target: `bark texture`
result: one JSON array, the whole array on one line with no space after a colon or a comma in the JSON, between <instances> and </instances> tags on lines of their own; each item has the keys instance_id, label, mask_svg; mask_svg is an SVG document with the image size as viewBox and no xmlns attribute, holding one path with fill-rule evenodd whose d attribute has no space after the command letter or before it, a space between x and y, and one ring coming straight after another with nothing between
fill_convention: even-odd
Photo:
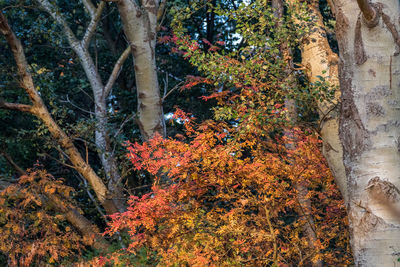
<instances>
[{"instance_id":1,"label":"bark texture","mask_svg":"<svg viewBox=\"0 0 400 267\"><path fill-rule=\"evenodd\" d=\"M129 42L134 60L135 75L138 100L138 113L137 122L139 126L142 138L145 141L152 137L156 133L165 136L165 124L162 107L162 102L160 97L159 86L156 67L155 52L157 29L157 15L159 8L159 0L143 0L140 6L136 1L128 0L120 0L117 4L124 28L125 34Z\"/></svg>"},{"instance_id":2,"label":"bark texture","mask_svg":"<svg viewBox=\"0 0 400 267\"><path fill-rule=\"evenodd\" d=\"M377 24L362 15L360 8L365 9L365 0L359 8L357 1L335 0L337 23L337 35L340 51L340 83L342 95L340 130L340 137L343 145L344 163L346 170L348 189L348 208L353 252L357 266L400 266L400 191L400 145L400 82L399 31L400 4L398 0L383 0L370 4L378 15Z\"/></svg>"},{"instance_id":3,"label":"bark texture","mask_svg":"<svg viewBox=\"0 0 400 267\"><path fill-rule=\"evenodd\" d=\"M345 170L343 163L343 152L341 143L339 137L339 108L340 96L338 72L338 58L337 54L333 52L329 45L326 34L322 16L319 10L319 6L318 1L314 0L308 5L308 14L314 19L310 31L303 40L300 46L302 58L302 64L305 68L308 79L312 83L318 82L321 79L318 77L323 77L330 86L337 88L333 100L325 100L322 102L318 102L320 121L320 132L323 142L323 153L333 174L335 181L338 186L346 203L347 200L347 186ZM300 2L296 0L289 0L289 3L294 6ZM294 17L295 22L300 23L298 19Z\"/></svg>"}]
</instances>

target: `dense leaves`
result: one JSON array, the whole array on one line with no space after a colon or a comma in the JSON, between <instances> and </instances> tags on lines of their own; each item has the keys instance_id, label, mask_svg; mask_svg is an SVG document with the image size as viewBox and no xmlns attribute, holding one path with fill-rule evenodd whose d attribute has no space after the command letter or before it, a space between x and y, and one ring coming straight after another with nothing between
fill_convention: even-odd
<instances>
[{"instance_id":1,"label":"dense leaves","mask_svg":"<svg viewBox=\"0 0 400 267\"><path fill-rule=\"evenodd\" d=\"M135 253L144 246L151 251L156 251L161 265L187 264L192 265L269 264L274 262L304 264L321 258L330 265L349 262L349 254L345 232L346 222L341 220L346 215L340 196L318 148L319 142L315 136L307 136L294 129L298 147L289 153L285 151L284 139L265 147L254 148L249 156L244 156L241 148L221 143L226 135L224 129L219 131L207 123L201 126L194 139L188 143L182 141L155 139L148 144L140 145L136 144L131 147L129 156L137 168L144 168L159 178L152 192L141 197L131 197L130 206L127 212L110 216L113 220L107 233L111 234L128 227L132 240L127 252ZM319 242L316 246L319 251L308 251L308 241L302 230L307 221L301 218L305 215L299 210L298 193L295 188L295 183L302 183L310 190L307 196L313 203L313 216ZM167 177L171 184L167 186L157 185Z\"/></svg>"},{"instance_id":2,"label":"dense leaves","mask_svg":"<svg viewBox=\"0 0 400 267\"><path fill-rule=\"evenodd\" d=\"M14 266L28 266L34 263L38 264L47 262L52 263L59 261L69 256L76 256L84 246L85 241L66 221L63 211L73 205L70 202L70 196L72 188L64 185L60 179L57 180L45 171L38 169L28 171L27 175L21 176L17 184L10 185L0 193L0 251L9 257L10 263Z\"/></svg>"},{"instance_id":3,"label":"dense leaves","mask_svg":"<svg viewBox=\"0 0 400 267\"><path fill-rule=\"evenodd\" d=\"M171 266L308 266L319 261L328 266L348 265L352 263L348 239L346 214L342 199L321 152L316 102L332 98L332 89L323 81L309 85L298 63L298 44L308 32L312 18L298 17L304 24L298 25L293 22L293 16L299 16L287 5L283 17L277 17L269 1L183 1L168 1L168 13L164 14L166 22L160 29L156 53L159 69L160 83L164 88L162 101L168 124L168 139L157 135L146 143L139 142L134 110L137 104L132 66L126 63L107 102L110 140L122 174L126 191L130 193L127 211L106 216L109 225L103 235L114 237L114 245L124 249L95 258L87 263L92 265ZM80 253L89 253L85 246L94 244L66 222L65 214L68 209L78 209L73 199L77 200L87 216L100 226L104 226L101 210L84 180L68 169L69 163L61 148L50 139L47 128L36 121L1 110L0 124L13 126L12 130L2 131L2 150L10 150L15 147L25 151L11 151L18 158L29 150L30 158L36 158L36 147L45 163L57 177L63 172L69 177L65 184L39 168L30 171L0 193L0 251L9 258L11 265L26 265L81 261ZM103 176L97 149L93 143L95 130L94 107L89 85L74 54L61 46L65 42L58 35L59 31L47 16L41 15L42 23L34 23L31 34L26 29L37 11L30 7L14 23L26 46L34 78L41 95L59 124L71 138L88 163ZM116 10L109 2L90 50L95 57L101 75L107 77L110 62L114 62L126 45L121 27ZM58 1L59 6L76 32L81 34L89 19L83 8L75 3ZM11 89L2 91L0 95L9 101L21 101L12 69L0 74L8 79L3 83ZM40 42L59 47L54 51L36 48ZM33 133L36 138L27 144L19 142ZM18 9L11 9L7 15L16 18L20 16ZM14 122L15 117L23 121L24 131L20 123ZM36 34L46 31L46 36L42 38ZM124 143L128 156L122 156ZM293 53L284 53L282 43L285 47ZM316 238L310 238L310 228Z\"/></svg>"},{"instance_id":4,"label":"dense leaves","mask_svg":"<svg viewBox=\"0 0 400 267\"><path fill-rule=\"evenodd\" d=\"M129 157L136 170L146 170L156 178L151 192L141 197L131 196L127 212L112 215L107 234L112 234L127 229L131 239L129 246L121 255L137 253L145 248L152 260L162 266L186 265L193 266L271 265L278 266L307 266L320 260L330 266L351 263L346 228L347 224L344 206L331 174L320 151L321 141L313 128L293 126L291 111L285 108L286 101L292 97L300 108L308 103L302 103L307 90L301 83L289 83L285 69L286 62L280 58L280 42L276 39L283 34L290 40L296 41L297 35L288 33L289 25L280 29L273 29L265 36L266 19L247 27L248 16L254 21L260 15L273 19L270 9L259 9L249 6L238 12L245 20L238 19L247 30L242 32L249 45L228 54L221 48L222 43L213 44L202 41L211 48L202 50L202 44L179 31L170 37L164 37L162 41L171 43L177 53L181 54L202 71L204 77L190 77L185 87L206 85L212 91L202 99L216 99L219 105L214 108L214 119L197 124L195 119L178 108L174 119L184 125L186 135L178 135L174 138L164 139L158 136L146 143L128 143ZM316 240L312 241L306 232L308 228L315 232ZM115 255L100 259L104 262L120 259ZM322 89L316 99L324 98L326 93ZM251 11L246 18L243 14L246 10ZM308 209L304 208L304 202L310 203Z\"/></svg>"}]
</instances>

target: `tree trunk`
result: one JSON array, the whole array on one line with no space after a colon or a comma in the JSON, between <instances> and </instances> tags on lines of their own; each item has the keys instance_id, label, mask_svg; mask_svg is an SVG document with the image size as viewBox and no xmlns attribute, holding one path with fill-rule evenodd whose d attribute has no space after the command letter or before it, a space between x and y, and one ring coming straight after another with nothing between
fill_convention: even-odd
<instances>
[{"instance_id":1,"label":"tree trunk","mask_svg":"<svg viewBox=\"0 0 400 267\"><path fill-rule=\"evenodd\" d=\"M108 120L106 100L107 95L105 92L103 83L91 56L87 50L83 49L81 45L72 46L79 58L82 66L91 85L94 97L95 107L96 126L95 135L95 142L102 165L108 182L108 189L110 193L110 196L118 210L122 212L124 209L125 203L122 185L121 182L121 176L118 169L114 155L112 153L112 149L110 143L109 134L107 128L108 124Z\"/></svg>"},{"instance_id":2,"label":"tree trunk","mask_svg":"<svg viewBox=\"0 0 400 267\"><path fill-rule=\"evenodd\" d=\"M326 34L322 16L319 10L319 5L317 0L313 0L308 6L307 11L309 15L314 19L309 34L305 36L300 45L302 60L302 64L305 69L306 74L310 82L314 83L319 81L322 76L328 84L334 88L339 86L338 69L338 55L332 51L327 40ZM326 100L317 103L318 105L320 120L320 132L323 142L323 153L327 161L331 171L345 201L347 201L347 189L345 169L343 163L343 155L342 146L339 137L339 110L338 105L340 97L340 90L335 90L334 99L330 100ZM293 6L299 3L297 0L289 0L289 4ZM293 18L296 23L301 22L294 16Z\"/></svg>"},{"instance_id":3,"label":"tree trunk","mask_svg":"<svg viewBox=\"0 0 400 267\"><path fill-rule=\"evenodd\" d=\"M348 190L348 208L352 245L356 266L400 266L400 190L400 156L399 152L400 132L400 85L399 28L400 4L398 0L383 0L372 5L365 1L335 0L337 22L336 28L340 51L340 65L339 74L342 97L340 128L340 138L343 144L344 162L346 170ZM377 16L371 18L371 13L366 10L364 4L374 8ZM357 1L367 16L363 17Z\"/></svg>"},{"instance_id":4,"label":"tree trunk","mask_svg":"<svg viewBox=\"0 0 400 267\"><path fill-rule=\"evenodd\" d=\"M145 141L153 137L155 133L165 136L165 124L162 107L162 102L160 96L155 57L155 52L157 29L157 15L159 4L159 0L146 0L140 7L135 1L127 0L119 0L118 7L123 24L125 34L129 42L134 59L134 63L138 102L138 115L137 122L139 126L142 138Z\"/></svg>"},{"instance_id":5,"label":"tree trunk","mask_svg":"<svg viewBox=\"0 0 400 267\"><path fill-rule=\"evenodd\" d=\"M297 192L298 205L297 210L300 215L303 230L308 240L308 247L311 252L309 253L319 253L315 245L318 240L315 230L315 224L312 215L312 207L310 199L307 198L308 188L302 181L295 181L295 188ZM282 43L280 48L282 56L286 61L285 72L287 76L285 83L287 84L287 88L291 88L297 86L297 82L292 71L292 54L290 48L286 43ZM295 100L286 98L285 101L285 107L288 112L288 119L293 125L296 123L298 115ZM284 9L284 5L282 0L272 0L272 7L274 12L274 16L280 19L283 17ZM290 130L285 132L286 137L290 140L291 139L294 143L285 145L288 150L292 150L295 149L296 140L292 140L295 138ZM319 267L323 266L321 259L311 263L313 267ZM278 21L277 27L282 27Z\"/></svg>"},{"instance_id":6,"label":"tree trunk","mask_svg":"<svg viewBox=\"0 0 400 267\"><path fill-rule=\"evenodd\" d=\"M94 98L96 123L95 138L95 142L98 152L108 183L109 196L112 200L119 211L124 211L124 196L121 183L121 177L111 148L107 130L108 122L106 99L110 89L106 89L103 84L97 68L90 54L88 49L91 37L94 33L101 16L105 3L101 2L96 9L90 1L84 1L91 4L87 6L88 12L91 16L91 20L81 41L78 40L63 17L60 11L46 0L37 0L41 7L49 13L58 24L64 28L64 32L71 47L77 55L84 70L93 92ZM107 85L110 87L113 85Z\"/></svg>"},{"instance_id":7,"label":"tree trunk","mask_svg":"<svg viewBox=\"0 0 400 267\"><path fill-rule=\"evenodd\" d=\"M75 228L80 232L86 245L89 245L103 253L107 253L110 246L106 239L102 236L98 227L85 217L81 214L77 208L72 206L66 206L63 200L58 197L58 196L50 194L45 194L50 203L53 207L64 215L66 220Z\"/></svg>"}]
</instances>

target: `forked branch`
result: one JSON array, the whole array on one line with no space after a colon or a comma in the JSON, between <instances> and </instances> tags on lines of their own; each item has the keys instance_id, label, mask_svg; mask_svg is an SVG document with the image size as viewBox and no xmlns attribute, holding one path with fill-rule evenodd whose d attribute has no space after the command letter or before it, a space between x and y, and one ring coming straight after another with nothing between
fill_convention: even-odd
<instances>
[{"instance_id":1,"label":"forked branch","mask_svg":"<svg viewBox=\"0 0 400 267\"><path fill-rule=\"evenodd\" d=\"M100 2L100 3L95 12L87 28L83 38L81 42L83 47L84 47L86 50L88 46L91 38L95 32L97 25L100 20L102 12L105 6L105 2Z\"/></svg>"}]
</instances>

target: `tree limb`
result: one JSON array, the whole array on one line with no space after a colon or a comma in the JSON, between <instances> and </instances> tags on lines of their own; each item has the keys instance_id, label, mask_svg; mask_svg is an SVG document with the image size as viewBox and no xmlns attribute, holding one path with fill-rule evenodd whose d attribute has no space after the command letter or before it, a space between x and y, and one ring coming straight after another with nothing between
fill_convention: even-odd
<instances>
[{"instance_id":1,"label":"tree limb","mask_svg":"<svg viewBox=\"0 0 400 267\"><path fill-rule=\"evenodd\" d=\"M107 97L111 90L111 89L119 75L122 68L122 66L130 54L131 50L131 46L128 46L121 55L115 64L112 72L103 90L103 96L106 97Z\"/></svg>"},{"instance_id":2,"label":"tree limb","mask_svg":"<svg viewBox=\"0 0 400 267\"><path fill-rule=\"evenodd\" d=\"M19 75L21 78L20 84L25 90L33 104L32 113L40 119L46 125L54 139L63 147L70 158L77 171L89 181L99 200L110 215L118 211L113 202L108 199L108 191L102 180L94 171L83 159L72 141L54 120L34 86L33 80L28 68L28 66L21 43L16 37L10 27L4 14L0 12L0 31L5 37L14 56L18 70ZM41 0L42 3L49 4L47 0Z\"/></svg>"},{"instance_id":3,"label":"tree limb","mask_svg":"<svg viewBox=\"0 0 400 267\"><path fill-rule=\"evenodd\" d=\"M33 113L33 106L24 104L15 103L11 103L5 102L1 100L0 101L0 108L3 109L16 110L29 113Z\"/></svg>"},{"instance_id":4,"label":"tree limb","mask_svg":"<svg viewBox=\"0 0 400 267\"><path fill-rule=\"evenodd\" d=\"M18 40L8 24L7 20L3 13L0 12L0 31L6 38L8 44L13 54L18 69L18 73L21 79L20 83L25 90L28 94L30 99L33 103L33 106L44 105L34 86L33 80L29 70L28 66L22 46L19 40ZM15 110L22 110L26 111L30 110L30 113L33 113L34 109L30 106L21 104L5 103L3 101L2 107Z\"/></svg>"},{"instance_id":5,"label":"tree limb","mask_svg":"<svg viewBox=\"0 0 400 267\"><path fill-rule=\"evenodd\" d=\"M80 44L78 40L72 31L68 24L59 11L58 9L51 4L46 0L37 0L41 7L52 16L54 20L64 28L65 34L71 46L76 46Z\"/></svg>"},{"instance_id":6,"label":"tree limb","mask_svg":"<svg viewBox=\"0 0 400 267\"><path fill-rule=\"evenodd\" d=\"M95 7L91 1L92 0L82 0L83 4L85 7L85 8L92 18L93 17L94 17L96 12L96 8Z\"/></svg>"},{"instance_id":7,"label":"tree limb","mask_svg":"<svg viewBox=\"0 0 400 267\"><path fill-rule=\"evenodd\" d=\"M9 154L3 151L3 152L0 153L7 161L16 171L20 176L28 174L17 164L16 164Z\"/></svg>"},{"instance_id":8,"label":"tree limb","mask_svg":"<svg viewBox=\"0 0 400 267\"><path fill-rule=\"evenodd\" d=\"M94 33L98 23L100 20L102 12L105 6L105 2L101 2L97 8L95 14L93 15L91 20L87 28L83 38L81 42L83 48L84 47L86 50L90 42L90 40Z\"/></svg>"},{"instance_id":9,"label":"tree limb","mask_svg":"<svg viewBox=\"0 0 400 267\"><path fill-rule=\"evenodd\" d=\"M160 25L162 21L163 16L164 17L166 5L167 0L162 1L159 5L159 7L157 13L157 21L160 21Z\"/></svg>"}]
</instances>

